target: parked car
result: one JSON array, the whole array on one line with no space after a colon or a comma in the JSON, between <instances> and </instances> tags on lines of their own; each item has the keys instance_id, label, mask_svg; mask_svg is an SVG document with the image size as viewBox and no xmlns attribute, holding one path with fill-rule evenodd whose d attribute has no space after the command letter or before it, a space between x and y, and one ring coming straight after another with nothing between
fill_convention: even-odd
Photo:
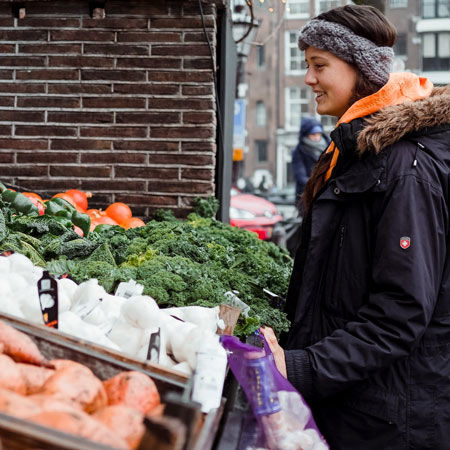
<instances>
[{"instance_id":1,"label":"parked car","mask_svg":"<svg viewBox=\"0 0 450 450\"><path fill-rule=\"evenodd\" d=\"M236 188L232 188L230 200L230 225L245 229L257 233L258 237L263 240L267 240L271 238L274 225L284 219L279 213L275 205L271 202L255 195L243 193Z\"/></svg>"}]
</instances>

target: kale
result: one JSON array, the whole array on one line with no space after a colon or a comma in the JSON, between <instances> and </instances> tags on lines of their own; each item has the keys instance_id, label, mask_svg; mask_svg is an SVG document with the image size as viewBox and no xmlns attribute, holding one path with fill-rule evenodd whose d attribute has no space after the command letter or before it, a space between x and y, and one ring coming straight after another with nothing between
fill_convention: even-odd
<instances>
[{"instance_id":1,"label":"kale","mask_svg":"<svg viewBox=\"0 0 450 450\"><path fill-rule=\"evenodd\" d=\"M220 205L218 199L213 196L207 198L195 197L193 202L194 212L198 215L202 217L209 218L213 218L215 217Z\"/></svg>"}]
</instances>

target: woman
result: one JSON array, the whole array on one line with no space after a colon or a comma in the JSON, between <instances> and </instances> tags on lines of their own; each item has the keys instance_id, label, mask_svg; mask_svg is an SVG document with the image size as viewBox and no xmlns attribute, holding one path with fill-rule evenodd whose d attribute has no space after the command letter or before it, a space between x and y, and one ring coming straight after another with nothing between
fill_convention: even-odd
<instances>
[{"instance_id":1,"label":"woman","mask_svg":"<svg viewBox=\"0 0 450 450\"><path fill-rule=\"evenodd\" d=\"M309 402L318 426L333 449L450 449L450 258L449 254L450 154L450 88L433 88L430 81L409 73L389 73L396 31L382 14L372 7L349 5L320 14L300 30L299 47L304 50L308 68L304 81L315 92L318 113L337 116L340 120L331 135L332 143L316 165L302 198L306 212L288 293L286 309L292 325L282 350L270 328L263 329L279 369Z\"/></svg>"},{"instance_id":2,"label":"woman","mask_svg":"<svg viewBox=\"0 0 450 450\"><path fill-rule=\"evenodd\" d=\"M329 144L329 139L323 132L323 128L320 122L311 117L302 117L299 135L299 140L297 145L292 152L292 168L296 184L296 205L304 189L306 184L311 174L313 168L322 153Z\"/></svg>"}]
</instances>

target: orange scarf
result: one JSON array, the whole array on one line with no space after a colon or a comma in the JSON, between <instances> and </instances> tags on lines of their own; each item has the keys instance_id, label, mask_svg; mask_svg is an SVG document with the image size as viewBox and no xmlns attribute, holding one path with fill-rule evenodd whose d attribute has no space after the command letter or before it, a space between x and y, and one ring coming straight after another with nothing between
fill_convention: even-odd
<instances>
[{"instance_id":1,"label":"orange scarf","mask_svg":"<svg viewBox=\"0 0 450 450\"><path fill-rule=\"evenodd\" d=\"M398 105L410 101L414 101L423 99L429 96L433 88L433 84L427 79L408 72L390 73L388 82L380 90L373 94L356 101L344 114L337 123L336 127L342 123L348 123L357 118L363 117L374 113L388 106ZM336 165L339 154L339 150L332 141L326 151L326 153L334 152L328 169L325 175L325 181L329 179L333 169Z\"/></svg>"}]
</instances>

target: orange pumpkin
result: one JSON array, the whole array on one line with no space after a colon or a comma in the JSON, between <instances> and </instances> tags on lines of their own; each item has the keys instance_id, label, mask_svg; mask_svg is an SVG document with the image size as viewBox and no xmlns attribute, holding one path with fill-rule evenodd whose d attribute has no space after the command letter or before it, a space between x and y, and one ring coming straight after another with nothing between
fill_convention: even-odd
<instances>
[{"instance_id":1,"label":"orange pumpkin","mask_svg":"<svg viewBox=\"0 0 450 450\"><path fill-rule=\"evenodd\" d=\"M140 227L145 226L145 222L139 218L137 217L130 217L130 218L120 223L121 226L127 229L132 228Z\"/></svg>"},{"instance_id":2,"label":"orange pumpkin","mask_svg":"<svg viewBox=\"0 0 450 450\"><path fill-rule=\"evenodd\" d=\"M124 203L120 202L116 202L111 204L106 208L105 212L107 215L118 223L124 222L132 217L132 212L129 206Z\"/></svg>"}]
</instances>

